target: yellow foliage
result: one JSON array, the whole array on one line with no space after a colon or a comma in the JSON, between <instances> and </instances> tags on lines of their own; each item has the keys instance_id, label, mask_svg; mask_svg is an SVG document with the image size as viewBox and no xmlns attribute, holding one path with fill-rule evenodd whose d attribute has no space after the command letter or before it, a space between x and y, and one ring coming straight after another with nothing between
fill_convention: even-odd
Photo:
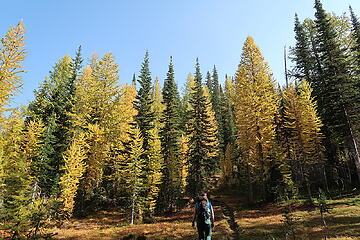
<instances>
[{"instance_id":1,"label":"yellow foliage","mask_svg":"<svg viewBox=\"0 0 360 240\"><path fill-rule=\"evenodd\" d=\"M16 26L10 28L6 34L1 40L0 51L0 116L2 119L2 115L5 109L5 106L13 95L15 95L16 91L22 86L20 74L24 72L21 62L23 62L25 58L24 39L24 31L25 31L22 21Z\"/></svg>"},{"instance_id":2,"label":"yellow foliage","mask_svg":"<svg viewBox=\"0 0 360 240\"><path fill-rule=\"evenodd\" d=\"M80 181L81 180L86 169L86 165L85 160L87 158L88 146L86 142L87 135L83 133L81 133L73 139L69 149L65 151L64 155L64 159L65 165L63 169L65 172L63 176L61 176L59 184L61 189L61 192L59 200L63 203L62 209L69 218L71 216L73 211L75 202L74 200L76 196Z\"/></svg>"},{"instance_id":3,"label":"yellow foliage","mask_svg":"<svg viewBox=\"0 0 360 240\"><path fill-rule=\"evenodd\" d=\"M205 86L204 85L203 90L203 91L205 99L206 112L207 118L205 118L205 122L209 124L210 128L207 131L212 134L207 134L207 139L206 144L208 148L207 154L206 158L208 159L217 157L219 155L219 151L218 130L218 125L217 121L215 117L215 113L212 106L210 92L209 94L209 89Z\"/></svg>"},{"instance_id":4,"label":"yellow foliage","mask_svg":"<svg viewBox=\"0 0 360 240\"><path fill-rule=\"evenodd\" d=\"M163 157L161 153L161 143L157 128L150 129L151 138L149 142L150 147L148 157L147 170L148 168L147 175L147 190L148 194L146 199L149 213L153 213L155 209L156 204L159 193L159 187L162 182L162 171L164 163Z\"/></svg>"},{"instance_id":5,"label":"yellow foliage","mask_svg":"<svg viewBox=\"0 0 360 240\"><path fill-rule=\"evenodd\" d=\"M26 130L24 133L24 139L22 149L27 160L28 160L28 164L30 165L32 160L37 157L38 157L40 153L41 143L42 145L41 137L43 133L44 129L44 127L43 123L39 120L39 121L35 120L31 120L27 125Z\"/></svg>"},{"instance_id":6,"label":"yellow foliage","mask_svg":"<svg viewBox=\"0 0 360 240\"><path fill-rule=\"evenodd\" d=\"M275 117L278 111L278 98L276 94L274 81L273 80L267 63L265 62L258 46L256 46L252 37L248 37L245 42L241 59L238 70L236 74L236 80L235 87L236 91L234 100L235 104L235 120L237 132L238 145L242 153L242 161L256 169L260 169L262 171L266 171L266 165L268 165L268 157L270 148L273 143L275 135Z\"/></svg>"},{"instance_id":7,"label":"yellow foliage","mask_svg":"<svg viewBox=\"0 0 360 240\"><path fill-rule=\"evenodd\" d=\"M322 124L320 119L317 114L315 102L311 96L312 90L309 84L306 80L303 80L298 87L298 93L296 90L294 85L290 84L288 88L285 89L283 96L285 103L285 109L284 113L285 117L285 127L291 130L291 136L289 143L293 159L300 162L300 164L315 164L321 162L323 149L321 143L323 136L320 130Z\"/></svg>"},{"instance_id":8,"label":"yellow foliage","mask_svg":"<svg viewBox=\"0 0 360 240\"><path fill-rule=\"evenodd\" d=\"M182 135L180 142L180 154L181 172L180 170L181 176L181 184L182 192L185 192L187 183L188 171L189 171L188 160L188 156L187 156L189 148L188 144L189 138L187 135Z\"/></svg>"},{"instance_id":9,"label":"yellow foliage","mask_svg":"<svg viewBox=\"0 0 360 240\"><path fill-rule=\"evenodd\" d=\"M225 182L230 181L231 177L232 178L233 173L233 169L234 163L233 165L234 152L234 148L232 144L230 142L226 147L225 154L221 160L222 160L221 163L222 176Z\"/></svg>"},{"instance_id":10,"label":"yellow foliage","mask_svg":"<svg viewBox=\"0 0 360 240\"><path fill-rule=\"evenodd\" d=\"M84 174L84 179L81 186L85 193L85 197L87 198L92 190L97 187L101 180L104 165L107 158L108 149L107 148L106 140L104 137L104 131L99 125L95 124L89 124L87 127L88 132L87 133L86 143L88 148L87 157L85 161L86 163L86 170Z\"/></svg>"}]
</instances>

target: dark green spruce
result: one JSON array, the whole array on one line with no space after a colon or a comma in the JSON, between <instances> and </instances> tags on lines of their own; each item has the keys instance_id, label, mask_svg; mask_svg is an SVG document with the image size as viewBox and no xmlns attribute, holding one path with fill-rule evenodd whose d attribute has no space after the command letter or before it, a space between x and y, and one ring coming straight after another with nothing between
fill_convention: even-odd
<instances>
[{"instance_id":1,"label":"dark green spruce","mask_svg":"<svg viewBox=\"0 0 360 240\"><path fill-rule=\"evenodd\" d=\"M44 123L45 127L43 138L44 143L41 152L40 157L32 163L36 176L36 180L41 189L42 193L47 196L58 193L58 188L57 183L62 173L63 159L62 154L68 147L70 137L71 119L70 115L73 105L75 90L75 83L82 67L81 47L79 47L74 60L69 57L62 57L55 65L54 69L50 72L50 76L40 86L38 91L35 91L35 99L29 104L28 111L29 119L39 119Z\"/></svg>"},{"instance_id":2,"label":"dark green spruce","mask_svg":"<svg viewBox=\"0 0 360 240\"><path fill-rule=\"evenodd\" d=\"M189 102L192 108L187 112L188 120L188 128L187 130L190 137L189 144L189 160L188 191L190 195L194 196L207 189L207 177L211 176L217 166L218 157L214 157L208 158L207 156L209 152L217 151L218 146L213 144L212 140L214 136L217 136L217 131L214 130L209 121L207 121L208 117L206 98L204 94L202 83L202 75L200 71L200 65L197 58L196 63L195 80L195 84L190 95Z\"/></svg>"},{"instance_id":3,"label":"dark green spruce","mask_svg":"<svg viewBox=\"0 0 360 240\"><path fill-rule=\"evenodd\" d=\"M355 83L354 79L350 74L351 64L336 39L336 31L321 3L320 0L315 0L315 25L317 33L316 38L317 49L321 63L321 68L316 77L312 83L314 90L315 98L317 101L320 115L324 124L324 131L326 138L325 144L326 150L326 157L332 164L336 164L339 153L334 151L335 148L338 151L349 151L355 163L359 179L360 179L360 158L358 150L358 140L356 136L359 124L359 99L357 97L359 90Z\"/></svg>"},{"instance_id":4,"label":"dark green spruce","mask_svg":"<svg viewBox=\"0 0 360 240\"><path fill-rule=\"evenodd\" d=\"M140 130L141 134L143 138L143 148L145 152L149 150L150 131L154 126L154 117L155 119L154 113L151 109L151 105L153 101L152 98L152 93L153 89L151 75L149 67L149 54L147 50L141 67L140 74L138 78L139 88L136 96L135 107L138 112L135 118Z\"/></svg>"},{"instance_id":5,"label":"dark green spruce","mask_svg":"<svg viewBox=\"0 0 360 240\"><path fill-rule=\"evenodd\" d=\"M162 211L169 212L173 211L176 207L180 194L180 172L179 151L180 147L179 144L181 135L180 122L180 99L177 85L176 85L174 73L174 68L172 60L171 56L166 79L164 81L164 86L162 91L163 97L163 103L165 107L164 109L162 123L163 121L163 127L160 131L162 151L164 158L163 181L161 188L159 207ZM170 179L175 177L175 179Z\"/></svg>"}]
</instances>

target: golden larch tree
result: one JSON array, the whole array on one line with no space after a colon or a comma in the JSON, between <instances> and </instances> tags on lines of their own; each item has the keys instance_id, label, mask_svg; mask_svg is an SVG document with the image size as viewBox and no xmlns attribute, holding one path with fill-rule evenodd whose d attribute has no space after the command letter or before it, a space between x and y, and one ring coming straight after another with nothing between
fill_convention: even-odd
<instances>
[{"instance_id":1,"label":"golden larch tree","mask_svg":"<svg viewBox=\"0 0 360 240\"><path fill-rule=\"evenodd\" d=\"M258 180L264 181L266 177L269 166L269 152L271 147L274 142L275 132L275 117L278 111L278 100L273 79L267 63L265 61L258 46L254 44L254 39L249 36L245 41L240 63L236 74L234 104L235 102L235 120L237 131L237 135L238 145L242 154L241 161L248 166L250 200L252 200L252 180ZM265 194L264 184L262 184L262 194ZM252 172L258 173L254 176Z\"/></svg>"}]
</instances>

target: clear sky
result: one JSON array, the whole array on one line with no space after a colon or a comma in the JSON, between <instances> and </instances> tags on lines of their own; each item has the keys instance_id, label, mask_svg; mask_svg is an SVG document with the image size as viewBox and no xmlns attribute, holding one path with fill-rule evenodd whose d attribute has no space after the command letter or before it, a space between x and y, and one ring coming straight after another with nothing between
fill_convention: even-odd
<instances>
[{"instance_id":1,"label":"clear sky","mask_svg":"<svg viewBox=\"0 0 360 240\"><path fill-rule=\"evenodd\" d=\"M182 90L188 72L194 72L195 58L199 57L203 75L216 64L222 82L226 73L232 77L236 71L245 37L252 35L260 47L276 78L282 85L284 81L283 52L284 45L290 46L294 44L293 22L295 11L301 19L314 16L313 0L147 0L12 0L0 0L2 9L0 17L0 36L4 35L8 28L23 19L26 29L26 39L27 57L24 65L27 72L24 76L24 86L21 94L15 100L15 105L26 104L34 98L33 92L48 74L58 59L67 54L73 55L80 44L83 48L83 56L87 61L94 52L100 55L110 51L115 55L120 71L120 82L130 82L133 73L138 73L145 51L149 49L152 75L159 77L162 83L166 75L169 60L169 56L173 56L176 80ZM339 14L346 12L350 3L355 12L360 17L360 0L322 0L325 10Z\"/></svg>"}]
</instances>

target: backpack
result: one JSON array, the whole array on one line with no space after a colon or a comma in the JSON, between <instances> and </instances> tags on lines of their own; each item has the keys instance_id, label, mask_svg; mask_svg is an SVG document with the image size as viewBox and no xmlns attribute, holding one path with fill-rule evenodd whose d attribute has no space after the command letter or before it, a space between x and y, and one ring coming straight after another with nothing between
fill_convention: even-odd
<instances>
[{"instance_id":1,"label":"backpack","mask_svg":"<svg viewBox=\"0 0 360 240\"><path fill-rule=\"evenodd\" d=\"M204 199L197 204L197 221L198 223L211 224L211 214L210 203Z\"/></svg>"}]
</instances>

